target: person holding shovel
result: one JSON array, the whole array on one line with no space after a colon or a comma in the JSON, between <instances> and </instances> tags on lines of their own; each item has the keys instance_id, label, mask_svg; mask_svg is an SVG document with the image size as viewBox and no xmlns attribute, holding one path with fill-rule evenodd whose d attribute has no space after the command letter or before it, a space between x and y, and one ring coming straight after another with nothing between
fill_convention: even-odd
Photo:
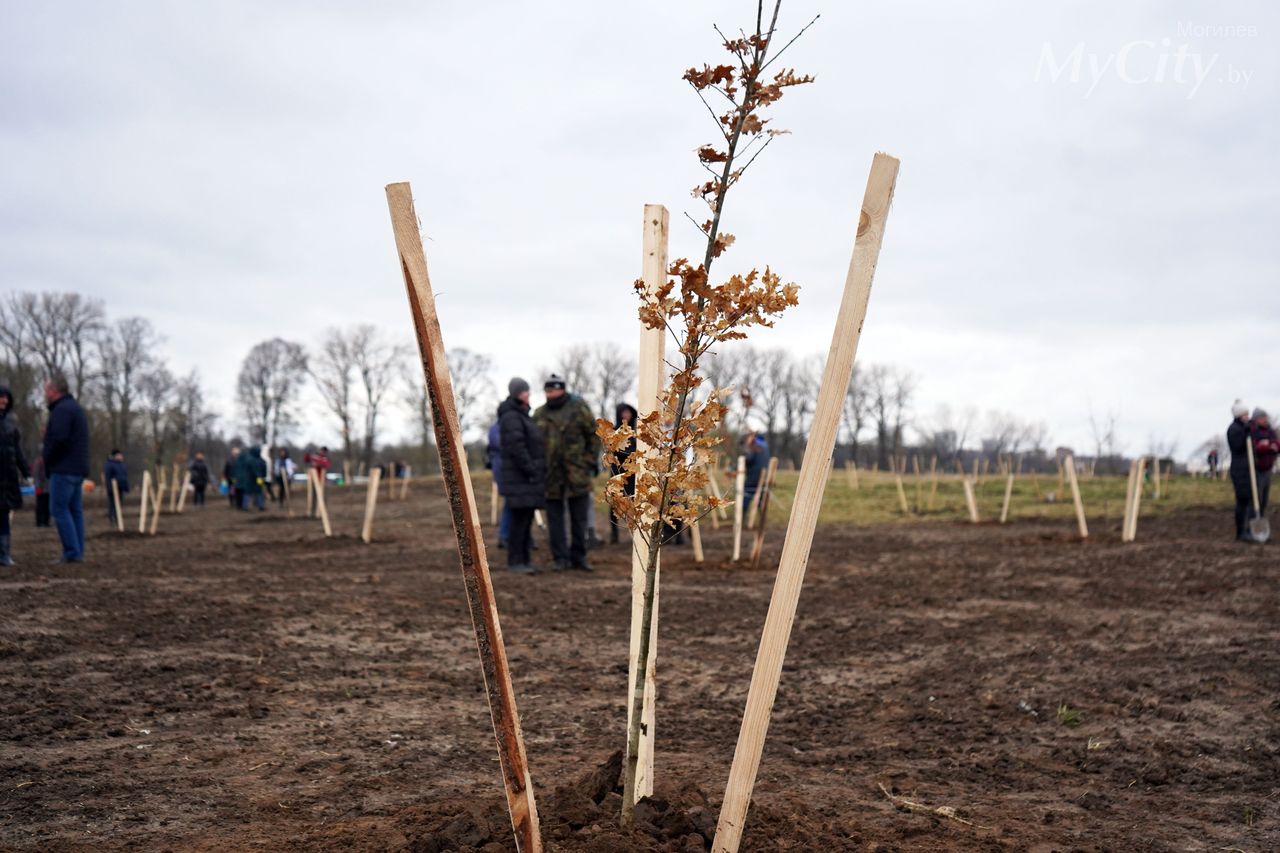
<instances>
[{"instance_id":1,"label":"person holding shovel","mask_svg":"<svg viewBox=\"0 0 1280 853\"><path fill-rule=\"evenodd\" d=\"M1250 541L1246 535L1246 524L1252 508L1252 490L1247 443L1251 440L1251 427L1248 408L1242 401L1237 399L1232 407L1233 420L1226 433L1227 444L1231 455L1229 471L1236 499L1235 514L1236 539L1240 541Z\"/></svg>"},{"instance_id":2,"label":"person holding shovel","mask_svg":"<svg viewBox=\"0 0 1280 853\"><path fill-rule=\"evenodd\" d=\"M1253 448L1254 463L1259 505L1259 516L1265 515L1268 503L1271 472L1277 457L1280 453L1280 442L1274 429L1270 426L1268 413L1260 408L1255 408L1252 414L1250 432Z\"/></svg>"}]
</instances>

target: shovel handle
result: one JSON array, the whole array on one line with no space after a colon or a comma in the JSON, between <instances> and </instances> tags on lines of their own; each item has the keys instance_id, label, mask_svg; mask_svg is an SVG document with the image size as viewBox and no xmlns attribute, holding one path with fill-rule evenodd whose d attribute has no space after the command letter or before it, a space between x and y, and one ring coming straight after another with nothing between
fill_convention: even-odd
<instances>
[{"instance_id":1,"label":"shovel handle","mask_svg":"<svg viewBox=\"0 0 1280 853\"><path fill-rule=\"evenodd\" d=\"M1260 516L1260 507L1255 466L1251 435L1246 437L1246 447L1253 505L1255 516Z\"/></svg>"}]
</instances>

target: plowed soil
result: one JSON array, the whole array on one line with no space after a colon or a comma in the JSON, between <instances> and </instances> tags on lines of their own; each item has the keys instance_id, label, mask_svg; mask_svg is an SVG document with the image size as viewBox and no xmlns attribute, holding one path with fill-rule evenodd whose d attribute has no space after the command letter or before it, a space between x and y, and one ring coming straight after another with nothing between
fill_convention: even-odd
<instances>
[{"instance_id":1,"label":"plowed soil","mask_svg":"<svg viewBox=\"0 0 1280 853\"><path fill-rule=\"evenodd\" d=\"M1097 521L1092 541L1076 541L1070 522L819 528L745 835L743 850L1280 850L1280 563L1273 548L1232 543L1228 506L1143 521L1137 544L1120 545L1117 523ZM358 540L363 489L330 490L336 537L326 540L318 520L231 511L223 501L162 520L155 538L109 531L97 500L90 502L89 561L53 567L54 537L22 512L14 522L17 567L0 572L0 845L19 850L512 850L485 696L440 483L416 482L407 502L382 503L372 545ZM728 529L704 531L708 561L698 566L687 549L669 548L662 569L656 800L642 805L635 834L617 831L616 752L624 742L630 564L625 545L593 551L597 573L493 574L548 850L707 850L719 807L783 535L778 525L759 571L731 564Z\"/></svg>"}]
</instances>

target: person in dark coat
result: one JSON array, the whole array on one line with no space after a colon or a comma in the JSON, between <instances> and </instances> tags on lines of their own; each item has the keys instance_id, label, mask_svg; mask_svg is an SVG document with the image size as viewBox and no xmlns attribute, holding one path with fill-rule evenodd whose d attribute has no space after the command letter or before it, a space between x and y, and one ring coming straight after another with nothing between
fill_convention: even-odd
<instances>
[{"instance_id":1,"label":"person in dark coat","mask_svg":"<svg viewBox=\"0 0 1280 853\"><path fill-rule=\"evenodd\" d=\"M751 503L758 488L761 478L768 466L769 458L769 448L766 439L757 431L753 430L744 437L742 443L744 453L746 457L746 467L744 489L744 508Z\"/></svg>"},{"instance_id":2,"label":"person in dark coat","mask_svg":"<svg viewBox=\"0 0 1280 853\"><path fill-rule=\"evenodd\" d=\"M116 521L116 509L114 495L113 482L116 483L123 503L123 496L129 492L129 485L126 465L122 451L114 449L104 464L103 473L108 510L108 518L114 525Z\"/></svg>"},{"instance_id":3,"label":"person in dark coat","mask_svg":"<svg viewBox=\"0 0 1280 853\"><path fill-rule=\"evenodd\" d=\"M242 452L240 447L234 445L230 450L230 455L224 464L223 471L223 479L227 485L227 497L232 508L240 508L241 502L236 483L236 476L239 464L239 458Z\"/></svg>"},{"instance_id":4,"label":"person in dark coat","mask_svg":"<svg viewBox=\"0 0 1280 853\"><path fill-rule=\"evenodd\" d=\"M23 480L30 477L31 473L22 450L20 432L13 412L14 398L8 386L0 386L0 566L12 566L10 513L21 508L23 504L21 489Z\"/></svg>"},{"instance_id":5,"label":"person in dark coat","mask_svg":"<svg viewBox=\"0 0 1280 853\"><path fill-rule=\"evenodd\" d=\"M1246 523L1252 511L1252 493L1246 444L1250 439L1249 409L1240 400L1236 400L1232 408L1233 420L1226 433L1227 444L1231 457L1229 472L1236 498L1235 515L1236 538L1243 541L1247 539L1245 532Z\"/></svg>"},{"instance_id":6,"label":"person in dark coat","mask_svg":"<svg viewBox=\"0 0 1280 853\"><path fill-rule=\"evenodd\" d=\"M543 436L547 453L547 526L556 569L593 570L586 559L588 510L592 500L592 485L599 468L600 442L597 436L595 419L588 405L578 396L568 392L563 377L552 373L543 384L547 402L537 409L533 417Z\"/></svg>"},{"instance_id":7,"label":"person in dark coat","mask_svg":"<svg viewBox=\"0 0 1280 853\"><path fill-rule=\"evenodd\" d=\"M248 511L250 503L260 511L265 511L265 502L264 485L267 474L266 462L261 455L260 447L255 445L248 448L237 458L236 475L237 490L240 495L240 509Z\"/></svg>"},{"instance_id":8,"label":"person in dark coat","mask_svg":"<svg viewBox=\"0 0 1280 853\"><path fill-rule=\"evenodd\" d=\"M190 483L193 489L193 506L205 506L205 493L210 481L210 471L203 452L197 452L189 465Z\"/></svg>"},{"instance_id":9,"label":"person in dark coat","mask_svg":"<svg viewBox=\"0 0 1280 853\"><path fill-rule=\"evenodd\" d=\"M36 501L35 514L35 525L39 528L46 528L51 526L51 517L49 487L49 481L42 456L38 456L33 465L33 481Z\"/></svg>"},{"instance_id":10,"label":"person in dark coat","mask_svg":"<svg viewBox=\"0 0 1280 853\"><path fill-rule=\"evenodd\" d=\"M62 545L62 556L54 562L63 563L83 562L85 550L83 503L83 482L90 472L90 433L86 414L71 394L65 376L56 373L45 383L44 394L49 410L43 445L43 454L50 480L51 511Z\"/></svg>"},{"instance_id":11,"label":"person in dark coat","mask_svg":"<svg viewBox=\"0 0 1280 853\"><path fill-rule=\"evenodd\" d=\"M1277 457L1280 453L1280 442L1274 429L1270 426L1268 413L1260 408L1255 408L1251 418L1250 429L1250 437L1253 443L1256 481L1259 497L1259 513L1265 515L1268 507L1271 473Z\"/></svg>"},{"instance_id":12,"label":"person in dark coat","mask_svg":"<svg viewBox=\"0 0 1280 853\"><path fill-rule=\"evenodd\" d=\"M508 571L520 573L535 573L539 570L531 563L530 552L531 531L535 510L546 508L547 468L545 443L541 431L529 415L530 385L517 376L508 383L509 397L498 406L498 419L500 450L500 475L499 488L511 515L507 545Z\"/></svg>"},{"instance_id":13,"label":"person in dark coat","mask_svg":"<svg viewBox=\"0 0 1280 853\"><path fill-rule=\"evenodd\" d=\"M624 473L623 466L638 447L634 435L623 447L613 454L614 460L610 466L610 473L614 478ZM615 429L625 425L635 428L637 424L638 411L628 403L619 403L615 410ZM611 505L609 509L610 533L610 542L618 545L620 536L620 525ZM624 493L629 496L635 495L635 478L632 474L624 479Z\"/></svg>"},{"instance_id":14,"label":"person in dark coat","mask_svg":"<svg viewBox=\"0 0 1280 853\"><path fill-rule=\"evenodd\" d=\"M500 422L496 419L488 430L487 439L485 466L490 470L499 495L501 495L501 451ZM510 524L510 514L504 498L500 516L498 535L498 548L505 549L509 534Z\"/></svg>"}]
</instances>

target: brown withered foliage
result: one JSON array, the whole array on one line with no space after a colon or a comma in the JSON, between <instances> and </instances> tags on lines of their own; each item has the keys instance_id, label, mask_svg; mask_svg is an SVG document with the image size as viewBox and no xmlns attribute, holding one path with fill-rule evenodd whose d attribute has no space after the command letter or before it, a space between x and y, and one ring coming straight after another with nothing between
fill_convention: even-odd
<instances>
[{"instance_id":1,"label":"brown withered foliage","mask_svg":"<svg viewBox=\"0 0 1280 853\"><path fill-rule=\"evenodd\" d=\"M771 128L763 111L778 102L790 87L810 83L814 78L784 68L770 74L770 67L813 21L778 50L772 50L781 0L775 0L769 21L759 0L754 34L729 39L718 28L724 48L733 58L729 63L690 69L683 75L714 117L721 140L696 148L698 162L712 177L693 188L693 195L709 204L710 218L696 225L705 238L704 257L699 265L681 257L668 266L669 279L652 294L637 280L640 320L647 328L664 330L676 341L678 356L667 361L673 372L656 409L631 428L599 420L597 429L608 460L617 464L617 454L635 437L638 449L622 463L622 472L610 479L605 494L616 515L632 529L645 562L645 594L637 672L632 688L632 711L624 773L623 826L632 824L640 727L659 551L666 526L692 523L724 502L706 495L706 467L719 440L726 407L720 400L727 389L701 389L700 361L714 345L746 337L747 328L770 325L789 307L797 304L798 286L784 281L770 267L732 275L717 284L711 276L712 265L734 242L734 236L719 230L727 194L772 140L788 132ZM625 483L635 477L634 495L626 494Z\"/></svg>"}]
</instances>

